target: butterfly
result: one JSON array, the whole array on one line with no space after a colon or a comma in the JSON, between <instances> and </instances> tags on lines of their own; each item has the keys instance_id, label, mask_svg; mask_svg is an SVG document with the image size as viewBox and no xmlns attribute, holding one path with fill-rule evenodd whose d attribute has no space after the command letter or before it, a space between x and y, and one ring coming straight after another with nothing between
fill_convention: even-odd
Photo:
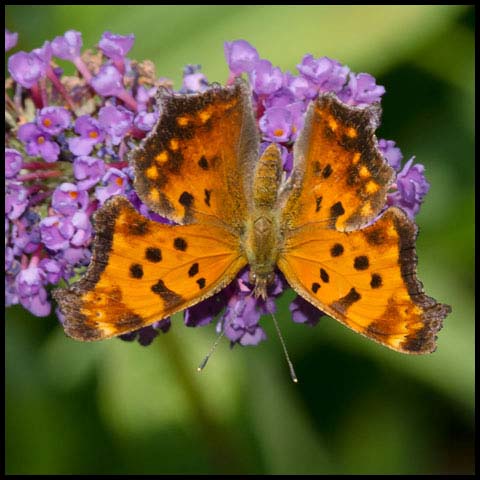
<instances>
[{"instance_id":1,"label":"butterfly","mask_svg":"<svg viewBox=\"0 0 480 480\"><path fill-rule=\"evenodd\" d=\"M122 195L111 198L95 215L96 234L91 264L81 280L67 288L57 290L54 295L65 317L64 328L69 337L86 341L104 339L133 331L192 306L213 295L226 286L248 265L254 296L265 298L276 269L281 271L291 287L307 301L353 330L396 351L407 353L429 353L435 349L436 335L451 308L425 295L416 274L415 242L417 227L400 208L385 208L386 194L395 174L377 147L375 133L380 113L379 106L355 107L344 104L334 94L322 94L308 107L304 125L294 146L294 168L288 179L283 172L281 154L277 144L271 143L260 156L260 137L253 110L249 85L239 78L234 84L226 87L214 86L203 93L189 94L161 93L158 98L160 115L157 124L131 157L135 175L134 186L141 200L153 211L170 220L173 224L163 224L144 218Z\"/></svg>"}]
</instances>

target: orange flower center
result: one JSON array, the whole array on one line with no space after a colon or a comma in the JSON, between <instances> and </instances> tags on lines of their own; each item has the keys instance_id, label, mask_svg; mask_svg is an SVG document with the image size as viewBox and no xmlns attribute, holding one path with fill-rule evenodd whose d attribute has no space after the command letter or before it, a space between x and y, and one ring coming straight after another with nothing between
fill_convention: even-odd
<instances>
[{"instance_id":1,"label":"orange flower center","mask_svg":"<svg viewBox=\"0 0 480 480\"><path fill-rule=\"evenodd\" d=\"M44 126L49 127L52 125L52 121L48 118L45 118L43 121Z\"/></svg>"},{"instance_id":2,"label":"orange flower center","mask_svg":"<svg viewBox=\"0 0 480 480\"><path fill-rule=\"evenodd\" d=\"M43 136L39 136L37 139L37 143L40 144L44 144L45 142L45 137Z\"/></svg>"},{"instance_id":3,"label":"orange flower center","mask_svg":"<svg viewBox=\"0 0 480 480\"><path fill-rule=\"evenodd\" d=\"M90 131L92 132L88 132L90 133L88 134L90 138L94 139L98 137L98 132L96 131Z\"/></svg>"},{"instance_id":4,"label":"orange flower center","mask_svg":"<svg viewBox=\"0 0 480 480\"><path fill-rule=\"evenodd\" d=\"M283 129L277 129L273 132L275 136L279 137L283 135L284 133Z\"/></svg>"},{"instance_id":5,"label":"orange flower center","mask_svg":"<svg viewBox=\"0 0 480 480\"><path fill-rule=\"evenodd\" d=\"M78 195L78 192L74 191L70 191L72 192L69 192L69 196L73 199L77 199Z\"/></svg>"},{"instance_id":6,"label":"orange flower center","mask_svg":"<svg viewBox=\"0 0 480 480\"><path fill-rule=\"evenodd\" d=\"M116 182L118 186L122 186L123 184L123 179L119 177L114 181Z\"/></svg>"}]
</instances>

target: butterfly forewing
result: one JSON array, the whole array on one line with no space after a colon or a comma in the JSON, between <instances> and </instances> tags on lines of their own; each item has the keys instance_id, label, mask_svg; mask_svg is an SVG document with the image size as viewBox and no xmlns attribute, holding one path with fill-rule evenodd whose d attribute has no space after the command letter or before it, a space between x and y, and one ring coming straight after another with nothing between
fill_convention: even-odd
<instances>
[{"instance_id":1,"label":"butterfly forewing","mask_svg":"<svg viewBox=\"0 0 480 480\"><path fill-rule=\"evenodd\" d=\"M295 166L292 176L287 186L288 198L283 213L283 222L291 229L310 223L318 222L329 228L346 231L358 228L372 220L384 206L386 192L393 176L393 171L386 163L377 148L374 133L380 112L378 106L365 108L349 107L338 100L333 95L328 94L311 103L306 115L305 124L294 147Z\"/></svg>"},{"instance_id":2,"label":"butterfly forewing","mask_svg":"<svg viewBox=\"0 0 480 480\"><path fill-rule=\"evenodd\" d=\"M210 225L208 229L201 225L172 226L151 221L136 212L124 197L114 197L96 215L96 233L93 258L87 274L78 282L69 288L56 290L55 296L65 317L64 326L68 335L81 340L100 340L141 328L195 304L226 286L247 262L239 253L238 238L222 227Z\"/></svg>"},{"instance_id":3,"label":"butterfly forewing","mask_svg":"<svg viewBox=\"0 0 480 480\"><path fill-rule=\"evenodd\" d=\"M244 189L251 187L253 170L258 157L259 139L248 88L242 81L225 88L214 87L203 93L184 95L162 92L159 98L160 116L158 122L141 147L135 150L132 155L135 172L135 187L142 201L154 211L178 223L220 222L238 230L242 228L248 213L247 196Z\"/></svg>"}]
</instances>

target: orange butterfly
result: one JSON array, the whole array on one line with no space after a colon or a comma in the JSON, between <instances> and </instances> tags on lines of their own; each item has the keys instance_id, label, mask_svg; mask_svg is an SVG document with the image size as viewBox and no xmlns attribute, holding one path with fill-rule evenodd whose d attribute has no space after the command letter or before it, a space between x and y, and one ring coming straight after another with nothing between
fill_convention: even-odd
<instances>
[{"instance_id":1,"label":"orange butterfly","mask_svg":"<svg viewBox=\"0 0 480 480\"><path fill-rule=\"evenodd\" d=\"M152 210L179 225L167 225L153 222L139 214L125 198L118 196L107 202L95 215L96 233L92 262L85 276L70 288L56 290L55 296L65 317L64 327L68 335L80 340L99 340L126 333L148 325L210 297L231 282L242 268L248 265L255 296L264 298L277 266L294 290L309 302L350 328L392 349L406 353L428 353L435 349L436 334L450 308L425 295L416 275L415 237L416 227L401 209L391 207L375 220L384 207L393 172L377 148L374 132L378 122L379 107L349 107L330 94L321 95L308 109L304 127L294 147L294 171L288 180L284 179L279 148L272 143L259 158L260 139L252 108L249 87L239 79L232 87L213 87L204 93L185 95L162 93L159 100L161 114L157 125L132 157L135 174L135 188L142 201Z\"/></svg>"}]
</instances>

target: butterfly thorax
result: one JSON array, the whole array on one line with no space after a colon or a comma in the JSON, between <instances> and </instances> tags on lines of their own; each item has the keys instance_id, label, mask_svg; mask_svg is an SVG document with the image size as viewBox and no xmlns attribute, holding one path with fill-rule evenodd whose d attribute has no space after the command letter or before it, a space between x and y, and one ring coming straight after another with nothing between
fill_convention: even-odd
<instances>
[{"instance_id":1,"label":"butterfly thorax","mask_svg":"<svg viewBox=\"0 0 480 480\"><path fill-rule=\"evenodd\" d=\"M254 295L265 299L267 295L267 288L274 278L274 272L281 245L281 236L279 227L278 214L276 206L279 187L281 181L282 169L280 153L276 145L272 144L268 147L260 158L255 171L252 194L253 204L252 214L248 220L243 245L250 267L250 281L254 286Z\"/></svg>"}]
</instances>

